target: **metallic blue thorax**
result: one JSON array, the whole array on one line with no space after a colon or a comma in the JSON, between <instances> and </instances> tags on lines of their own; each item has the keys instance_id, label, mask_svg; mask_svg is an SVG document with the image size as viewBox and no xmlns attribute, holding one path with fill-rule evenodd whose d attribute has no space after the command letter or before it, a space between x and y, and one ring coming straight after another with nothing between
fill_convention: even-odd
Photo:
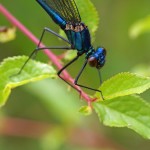
<instances>
[{"instance_id":1,"label":"metallic blue thorax","mask_svg":"<svg viewBox=\"0 0 150 150\"><path fill-rule=\"evenodd\" d=\"M82 54L88 52L91 47L91 40L89 31L87 27L83 23L79 22L74 22L73 20L69 21L62 17L56 10L49 6L50 1L38 0L36 1L43 7L53 20L56 24L57 24L63 29L66 34L68 39L71 44L73 49L75 49L80 53Z\"/></svg>"},{"instance_id":2,"label":"metallic blue thorax","mask_svg":"<svg viewBox=\"0 0 150 150\"><path fill-rule=\"evenodd\" d=\"M75 50L76 48L79 53L84 53L88 51L90 49L91 45L91 40L89 31L87 27L82 23L75 25L74 25L70 23L71 24L66 24L66 26L65 30L64 30L68 38L68 39L72 45Z\"/></svg>"}]
</instances>

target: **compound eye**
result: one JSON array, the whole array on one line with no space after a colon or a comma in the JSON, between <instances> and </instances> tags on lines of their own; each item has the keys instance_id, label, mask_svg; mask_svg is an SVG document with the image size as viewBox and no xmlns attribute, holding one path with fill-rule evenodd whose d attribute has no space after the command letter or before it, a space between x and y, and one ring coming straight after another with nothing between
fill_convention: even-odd
<instances>
[{"instance_id":1,"label":"compound eye","mask_svg":"<svg viewBox=\"0 0 150 150\"><path fill-rule=\"evenodd\" d=\"M89 65L92 67L96 67L98 62L97 63L97 59L94 57L90 57L88 60Z\"/></svg>"}]
</instances>

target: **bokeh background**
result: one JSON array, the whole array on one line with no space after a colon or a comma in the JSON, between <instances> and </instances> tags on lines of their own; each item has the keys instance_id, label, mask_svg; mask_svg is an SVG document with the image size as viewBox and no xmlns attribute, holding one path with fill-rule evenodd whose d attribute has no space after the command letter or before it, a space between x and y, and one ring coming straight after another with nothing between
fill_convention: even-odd
<instances>
[{"instance_id":1,"label":"bokeh background","mask_svg":"<svg viewBox=\"0 0 150 150\"><path fill-rule=\"evenodd\" d=\"M35 83L31 83L15 89L14 88L11 95L5 106L0 109L0 149L5 150L75 150L150 150L150 142L144 139L134 132L126 128L111 128L103 126L99 121L97 116L94 112L91 116L85 117L78 113L78 109L85 104L74 90L68 91L67 89L67 85L59 79L55 80L48 79ZM150 1L148 0L139 1L133 0L119 1L121 0L91 0L95 6L99 14L100 18L99 27L93 45L96 46L104 46L107 50L107 61L105 67L101 70L103 81L120 72L131 71L139 65L150 65L150 34L146 33L141 35L135 39L129 38L129 30L134 22L146 17L150 14ZM35 1L5 0L1 0L0 2L17 18L38 37L40 37L43 27L47 26L59 33L59 28L50 20L48 16ZM17 30L17 35L16 39L8 43L2 44L0 42L0 58L1 62L5 58L16 55L29 55L32 50L36 47L27 37ZM96 87L98 86L97 81L98 78L97 73L94 69L87 67L85 73L79 82ZM47 45L63 45L63 42L58 40L56 37L49 35L44 40ZM74 78L76 75L84 59L81 59L71 67L67 69ZM7 19L0 14L0 26L12 26ZM44 62L48 62L48 58L39 52L37 59ZM141 95L149 102L150 96L150 90ZM94 94L90 91L85 91L90 94ZM60 54L57 50L55 54Z\"/></svg>"}]
</instances>

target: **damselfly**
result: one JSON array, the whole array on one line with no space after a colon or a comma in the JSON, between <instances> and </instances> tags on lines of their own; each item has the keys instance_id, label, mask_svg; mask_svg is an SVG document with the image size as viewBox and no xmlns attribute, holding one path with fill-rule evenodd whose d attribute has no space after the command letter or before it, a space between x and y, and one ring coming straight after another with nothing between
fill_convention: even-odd
<instances>
[{"instance_id":1,"label":"damselfly","mask_svg":"<svg viewBox=\"0 0 150 150\"><path fill-rule=\"evenodd\" d=\"M45 27L43 31L36 49L32 52L29 58L24 64L21 69L19 73L21 73L22 70L25 66L31 57L32 58L39 50L50 49L54 49L73 50L71 49L77 50L77 54L75 58L68 63L61 69L58 72L58 76L68 84L75 89L81 94L81 91L77 89L70 83L61 76L62 71L75 62L78 58L84 54L85 54L85 61L80 70L74 81L74 84L83 88L89 89L91 90L100 92L103 99L104 99L101 91L97 89L83 85L79 84L78 81L88 62L91 67L95 67L98 71L100 79L101 84L100 69L105 63L106 50L102 47L98 47L96 50L91 44L91 39L90 34L88 28L85 24L81 22L81 18L76 4L74 0L36 0L48 14L56 24L58 24L63 31L64 31L67 37L67 39L66 39L49 28ZM56 36L64 41L70 45L71 46L65 46L61 47L57 46L53 47L40 47L40 45L44 36L45 32L48 32Z\"/></svg>"}]
</instances>

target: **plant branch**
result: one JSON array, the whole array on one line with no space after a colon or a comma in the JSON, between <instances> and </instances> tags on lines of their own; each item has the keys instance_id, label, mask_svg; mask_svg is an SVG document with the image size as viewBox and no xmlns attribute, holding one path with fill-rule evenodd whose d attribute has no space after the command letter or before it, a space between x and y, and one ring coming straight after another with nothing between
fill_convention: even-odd
<instances>
[{"instance_id":1,"label":"plant branch","mask_svg":"<svg viewBox=\"0 0 150 150\"><path fill-rule=\"evenodd\" d=\"M5 8L1 3L0 6L0 12L15 26L33 42L37 45L39 43L39 39L34 35L20 22ZM81 91L81 96L86 102L87 100L88 106L89 104L90 106L92 101L86 93L81 90L82 89L75 85L74 84L74 80L66 70L64 70L63 73L63 77L68 81L77 89ZM61 69L63 67L60 62L58 57L53 53L50 50L46 49L47 50L43 50L43 51L54 64L58 69ZM41 46L44 47L44 44L41 43Z\"/></svg>"}]
</instances>

